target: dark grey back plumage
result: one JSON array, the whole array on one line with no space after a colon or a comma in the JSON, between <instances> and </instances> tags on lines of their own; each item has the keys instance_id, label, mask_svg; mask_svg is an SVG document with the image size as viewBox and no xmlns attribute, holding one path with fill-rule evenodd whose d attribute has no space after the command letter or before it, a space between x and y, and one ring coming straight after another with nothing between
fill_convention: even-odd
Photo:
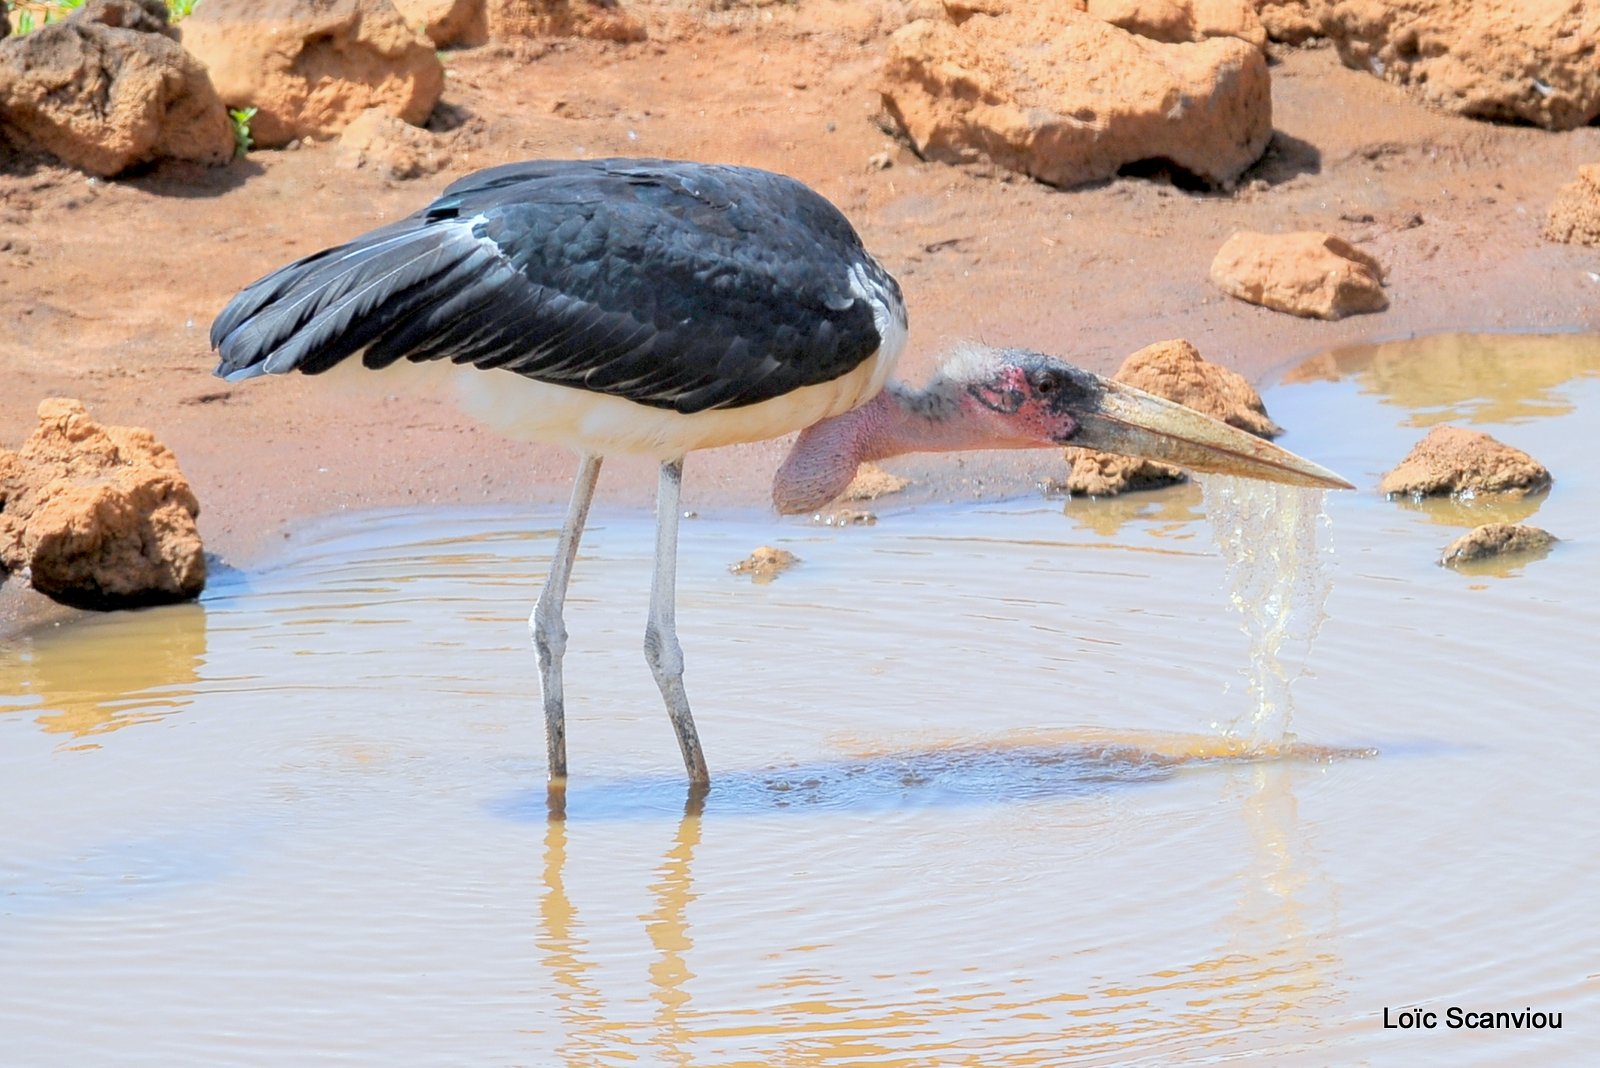
<instances>
[{"instance_id":1,"label":"dark grey back plumage","mask_svg":"<svg viewBox=\"0 0 1600 1068\"><path fill-rule=\"evenodd\" d=\"M898 286L866 252L847 220L827 200L791 178L747 168L668 161L615 159L588 161L535 161L492 168L461 179L415 215L284 267L247 287L217 316L210 336L221 357L216 374L232 380L292 371L317 373L356 355L374 369L402 360L452 360L688 413L753 404L844 375L879 349L873 306L851 282L852 272L902 315Z\"/></svg>"}]
</instances>

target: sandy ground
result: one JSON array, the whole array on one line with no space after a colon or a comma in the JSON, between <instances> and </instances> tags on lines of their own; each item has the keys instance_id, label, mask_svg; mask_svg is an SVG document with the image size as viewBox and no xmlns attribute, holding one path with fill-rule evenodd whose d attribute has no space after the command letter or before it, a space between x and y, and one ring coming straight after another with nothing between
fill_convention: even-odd
<instances>
[{"instance_id":1,"label":"sandy ground","mask_svg":"<svg viewBox=\"0 0 1600 1068\"><path fill-rule=\"evenodd\" d=\"M1066 193L1011 176L920 162L881 132L876 84L880 39L858 19L806 20L785 8L779 18L718 27L676 27L639 46L576 41L517 50L497 47L448 54L451 164L436 177L403 183L339 166L331 146L261 153L220 172L176 165L114 183L51 167L0 167L0 443L15 447L32 429L37 401L52 394L80 397L102 421L146 425L175 450L203 505L201 525L208 549L230 563L248 561L283 545L297 519L334 510L436 502L562 501L574 463L564 450L509 443L471 424L446 398L355 392L303 377L230 386L210 376L209 321L237 289L280 264L419 208L449 180L478 168L526 157L650 155L746 163L794 174L839 204L906 291L913 328L902 374L920 380L959 338L1031 345L1105 372L1143 344L1180 336L1253 378L1324 347L1444 331L1593 329L1600 320L1600 252L1545 243L1538 233L1551 198L1582 163L1600 159L1600 128L1564 133L1494 126L1434 113L1369 75L1344 69L1330 49L1281 50L1273 67L1275 143L1234 195L1189 193L1158 180L1130 178ZM1213 253L1233 230L1329 229L1361 243L1389 269L1390 311L1333 323L1298 319L1224 298L1205 279ZM934 498L1012 495L1061 470L1058 455L1045 453L909 458L889 464ZM784 442L697 454L687 466L686 507L761 504ZM617 460L602 477L601 504L646 505L654 488L653 464ZM37 610L11 582L0 588L0 634ZM868 160L886 150L896 162L880 171Z\"/></svg>"}]
</instances>

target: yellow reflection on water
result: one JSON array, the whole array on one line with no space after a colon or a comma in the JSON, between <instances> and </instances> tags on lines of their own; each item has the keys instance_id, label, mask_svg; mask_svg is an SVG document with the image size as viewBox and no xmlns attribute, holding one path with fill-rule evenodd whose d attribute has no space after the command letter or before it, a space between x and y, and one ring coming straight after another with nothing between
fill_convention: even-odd
<instances>
[{"instance_id":1,"label":"yellow reflection on water","mask_svg":"<svg viewBox=\"0 0 1600 1068\"><path fill-rule=\"evenodd\" d=\"M1574 405L1557 390L1571 379L1600 373L1600 336L1582 334L1504 336L1500 335L1443 334L1430 337L1339 348L1304 361L1285 376L1284 383L1337 380L1354 376L1364 392L1379 395L1385 403L1409 410L1404 425L1426 428L1441 423L1511 423L1572 412Z\"/></svg>"},{"instance_id":2,"label":"yellow reflection on water","mask_svg":"<svg viewBox=\"0 0 1600 1068\"><path fill-rule=\"evenodd\" d=\"M1104 498L1070 497L1063 503L1063 513L1077 525L1107 537L1115 536L1126 524L1137 521L1151 523L1149 534L1153 537L1184 539L1196 536L1196 529L1191 524L1204 518L1201 488L1192 479L1180 484L1148 490L1140 490Z\"/></svg>"},{"instance_id":3,"label":"yellow reflection on water","mask_svg":"<svg viewBox=\"0 0 1600 1068\"><path fill-rule=\"evenodd\" d=\"M1470 528L1489 523L1519 523L1534 515L1549 497L1549 490L1529 494L1487 493L1471 498L1448 496L1431 496L1418 499L1407 495L1395 496L1394 501L1407 510L1424 515L1430 523L1457 528Z\"/></svg>"},{"instance_id":4,"label":"yellow reflection on water","mask_svg":"<svg viewBox=\"0 0 1600 1068\"><path fill-rule=\"evenodd\" d=\"M1337 993L1339 959L1332 949L1332 896L1323 873L1306 855L1293 789L1294 775L1309 765L1373 752L1283 742L1249 747L1241 738L1086 728L1022 733L996 740L990 747L999 752L1059 744L1078 764L1101 765L1111 776L1153 766L1237 765L1223 782L1220 800L1240 815L1245 843L1235 908L1222 921L1215 953L1144 975L1097 982L1083 989L1036 992L1034 987L944 992L934 970L882 977L884 994L875 998L838 994L849 983L807 965L806 946L767 947L766 959L794 958L797 971L759 987L778 998L749 1006L693 1006L690 989L697 946L688 912L695 901L694 855L703 833L703 800L691 796L647 888L654 907L639 917L655 955L646 969L655 1010L647 1020L631 1014L621 996L608 1003L567 887L568 826L563 794L552 791L545 843L539 950L553 980L565 1033L560 1050L564 1065L647 1063L739 1065L870 1064L893 1068L938 1064L1027 1068L1062 1063L1063 1056L1105 1058L1156 1047L1182 1051L1235 1041L1243 1030L1282 1032L1286 1024L1313 1024ZM731 1045L761 1052L706 1059L705 1050ZM904 760L907 750L863 751L861 759ZM970 742L930 746L928 754L975 748ZM996 1034L997 1021L1014 1025Z\"/></svg>"},{"instance_id":5,"label":"yellow reflection on water","mask_svg":"<svg viewBox=\"0 0 1600 1068\"><path fill-rule=\"evenodd\" d=\"M117 614L25 637L0 654L0 715L32 712L43 731L80 737L102 734L134 724L158 720L190 706L207 646L206 611L192 603Z\"/></svg>"}]
</instances>

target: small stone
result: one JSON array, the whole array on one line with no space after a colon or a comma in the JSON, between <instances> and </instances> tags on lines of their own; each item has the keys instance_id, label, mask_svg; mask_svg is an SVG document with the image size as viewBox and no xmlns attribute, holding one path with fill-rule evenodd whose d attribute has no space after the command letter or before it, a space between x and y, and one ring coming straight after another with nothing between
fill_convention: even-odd
<instances>
[{"instance_id":1,"label":"small stone","mask_svg":"<svg viewBox=\"0 0 1600 1068\"><path fill-rule=\"evenodd\" d=\"M1552 241L1590 246L1600 246L1600 163L1580 167L1577 180L1562 187L1550 207L1542 233L1545 238Z\"/></svg>"},{"instance_id":2,"label":"small stone","mask_svg":"<svg viewBox=\"0 0 1600 1068\"><path fill-rule=\"evenodd\" d=\"M277 148L297 138L332 138L368 108L379 107L415 126L427 121L444 88L443 67L430 42L416 34L387 0L204 0L180 24L184 47L205 64L220 96L230 108L256 108L250 124L253 141L261 148Z\"/></svg>"},{"instance_id":3,"label":"small stone","mask_svg":"<svg viewBox=\"0 0 1600 1068\"><path fill-rule=\"evenodd\" d=\"M206 579L206 563L196 523L198 504L172 453L146 429L98 425L79 401L55 398L40 403L38 428L16 453L0 453L0 567L27 576L36 590L66 605L107 610L197 597Z\"/></svg>"},{"instance_id":4,"label":"small stone","mask_svg":"<svg viewBox=\"0 0 1600 1068\"><path fill-rule=\"evenodd\" d=\"M1179 468L1142 458L1118 455L1080 447L1068 447L1062 451L1070 469L1065 480L1051 482L1049 489L1075 496L1102 497L1114 496L1126 492L1158 488L1186 481L1187 475Z\"/></svg>"},{"instance_id":5,"label":"small stone","mask_svg":"<svg viewBox=\"0 0 1600 1068\"><path fill-rule=\"evenodd\" d=\"M730 566L730 571L737 575L749 575L754 583L761 584L769 583L780 574L799 563L799 558L789 551L769 546L762 546L755 549L750 556Z\"/></svg>"},{"instance_id":6,"label":"small stone","mask_svg":"<svg viewBox=\"0 0 1600 1068\"><path fill-rule=\"evenodd\" d=\"M1260 394L1238 372L1204 360L1190 341L1176 339L1152 344L1127 357L1113 379L1183 405L1266 439L1282 434L1282 428L1267 415ZM1074 495L1101 497L1181 483L1188 478L1181 469L1144 458L1128 457L1080 447L1067 447L1062 453L1070 468L1065 480L1051 481L1049 489Z\"/></svg>"},{"instance_id":7,"label":"small stone","mask_svg":"<svg viewBox=\"0 0 1600 1068\"><path fill-rule=\"evenodd\" d=\"M1218 251L1210 269L1210 281L1225 293L1244 301L1303 317L1336 320L1352 314L1382 311L1389 306L1383 290L1384 271L1376 259L1335 235L1313 231L1271 235L1240 230L1231 236Z\"/></svg>"},{"instance_id":8,"label":"small stone","mask_svg":"<svg viewBox=\"0 0 1600 1068\"><path fill-rule=\"evenodd\" d=\"M1136 35L1086 12L1078 4L946 0L941 17L915 19L893 33L886 44L880 92L888 118L924 159L996 167L1065 188L1112 178L1126 166L1159 164L1204 186L1228 186L1262 156L1272 132L1270 75L1261 49L1231 36L1211 36L1193 43L1167 44Z\"/></svg>"},{"instance_id":9,"label":"small stone","mask_svg":"<svg viewBox=\"0 0 1600 1068\"><path fill-rule=\"evenodd\" d=\"M1438 495L1473 495L1481 492L1523 495L1548 488L1552 480L1549 470L1522 450L1503 444L1486 433L1446 425L1436 427L1393 469L1384 475L1379 485L1379 491L1389 495L1433 496Z\"/></svg>"},{"instance_id":10,"label":"small stone","mask_svg":"<svg viewBox=\"0 0 1600 1068\"><path fill-rule=\"evenodd\" d=\"M1261 395L1243 376L1230 369L1203 359L1195 346L1186 340L1175 339L1152 344L1129 355L1114 376L1115 380L1186 406L1260 437L1270 439L1281 435L1284 429L1268 416Z\"/></svg>"},{"instance_id":11,"label":"small stone","mask_svg":"<svg viewBox=\"0 0 1600 1068\"><path fill-rule=\"evenodd\" d=\"M1533 526L1504 523L1492 523L1480 526L1456 539L1446 548L1440 561L1441 565L1454 567L1460 564L1500 556L1546 554L1558 539L1545 530Z\"/></svg>"},{"instance_id":12,"label":"small stone","mask_svg":"<svg viewBox=\"0 0 1600 1068\"><path fill-rule=\"evenodd\" d=\"M579 37L625 43L644 41L649 35L644 23L614 0L485 0L489 36L497 40L518 37Z\"/></svg>"},{"instance_id":13,"label":"small stone","mask_svg":"<svg viewBox=\"0 0 1600 1068\"><path fill-rule=\"evenodd\" d=\"M407 24L417 28L426 35L433 45L440 48L483 45L487 40L488 35L485 0L390 0Z\"/></svg>"},{"instance_id":14,"label":"small stone","mask_svg":"<svg viewBox=\"0 0 1600 1068\"><path fill-rule=\"evenodd\" d=\"M139 165L167 158L222 166L233 158L234 140L224 105L205 67L174 40L161 0L90 0L66 18L0 45L0 143L43 151L89 174L109 177Z\"/></svg>"},{"instance_id":15,"label":"small stone","mask_svg":"<svg viewBox=\"0 0 1600 1068\"><path fill-rule=\"evenodd\" d=\"M910 485L909 479L891 473L873 463L863 463L858 469L853 479L841 495L840 499L847 501L875 500L880 497L900 492Z\"/></svg>"},{"instance_id":16,"label":"small stone","mask_svg":"<svg viewBox=\"0 0 1600 1068\"><path fill-rule=\"evenodd\" d=\"M448 164L449 158L437 135L404 122L379 107L365 110L345 128L338 141L337 160L340 165L352 169L371 169L392 180L408 180L432 175Z\"/></svg>"}]
</instances>

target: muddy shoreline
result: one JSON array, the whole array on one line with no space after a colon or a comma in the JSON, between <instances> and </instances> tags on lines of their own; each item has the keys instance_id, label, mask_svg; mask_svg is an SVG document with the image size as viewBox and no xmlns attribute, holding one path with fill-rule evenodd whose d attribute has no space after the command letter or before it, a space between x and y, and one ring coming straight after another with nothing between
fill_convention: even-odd
<instances>
[{"instance_id":1,"label":"muddy shoreline","mask_svg":"<svg viewBox=\"0 0 1600 1068\"><path fill-rule=\"evenodd\" d=\"M740 162L792 173L834 199L905 288L913 326L902 374L924 379L947 347L964 337L1044 349L1103 372L1142 345L1179 336L1256 382L1297 359L1336 346L1440 332L1552 332L1600 328L1600 253L1544 241L1539 232L1554 193L1600 153L1600 128L1561 133L1481 123L1429 111L1392 86L1341 66L1331 49L1274 49L1274 147L1234 194L1203 194L1136 177L1066 193L1007 175L919 162L875 125L877 48L825 26L808 33L719 32L631 49L597 42L567 42L530 61L489 48L449 54L446 99L456 111L448 168L436 177L403 183L340 166L331 145L257 154L222 172L172 165L124 182L94 181L66 170L32 165L0 172L0 442L14 446L29 433L41 398L78 396L100 421L148 426L176 452L202 503L200 526L210 552L236 566L275 552L302 519L334 511L404 505L563 501L573 462L564 450L506 442L472 424L445 398L355 392L306 378L228 386L209 376L208 323L235 290L277 265L418 208L452 178L487 165L534 156L651 155ZM1205 277L1216 248L1236 229L1333 231L1359 244L1387 267L1390 310L1331 323L1293 318L1223 297ZM1023 494L1060 469L1057 455L1049 453L907 458L890 466L920 482L930 500ZM686 506L761 505L785 442L697 453L686 466ZM600 489L601 505L648 506L654 465L626 460L608 464ZM11 581L0 585L0 638L65 616ZM868 161L886 151L894 165L878 170Z\"/></svg>"}]
</instances>

